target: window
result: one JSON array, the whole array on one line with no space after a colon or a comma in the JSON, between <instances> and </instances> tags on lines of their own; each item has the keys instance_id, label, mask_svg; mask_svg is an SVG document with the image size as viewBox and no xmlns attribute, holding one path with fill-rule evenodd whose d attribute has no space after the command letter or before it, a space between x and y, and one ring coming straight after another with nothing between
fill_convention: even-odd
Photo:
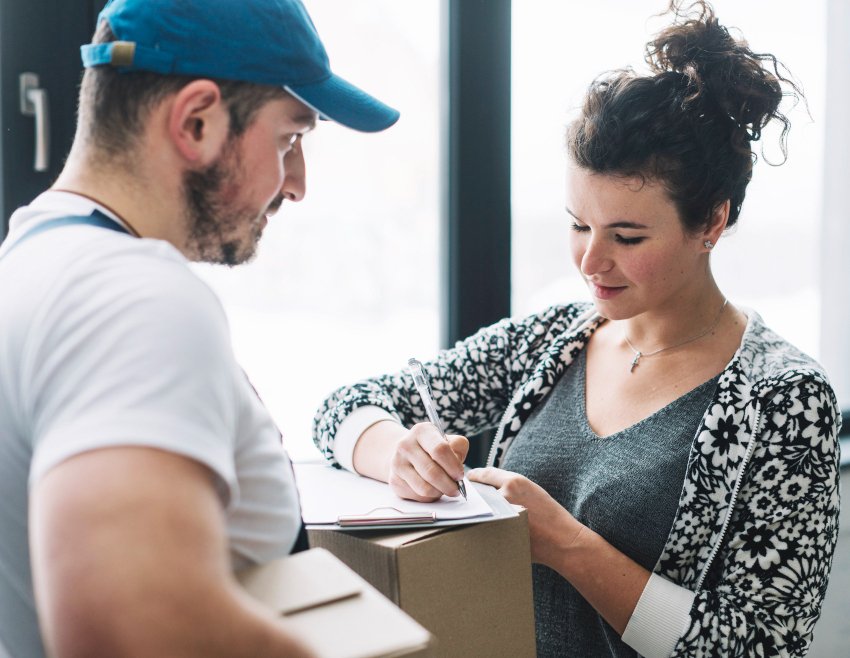
<instances>
[{"instance_id":1,"label":"window","mask_svg":"<svg viewBox=\"0 0 850 658\"><path fill-rule=\"evenodd\" d=\"M512 175L513 209L513 314L525 314L557 302L589 299L585 286L574 270L568 253L568 220L563 208L566 159L563 136L572 110L580 105L586 87L600 72L629 65L642 71L645 42L671 18L657 15L665 9L667 2L602 0L592 3L557 3L544 0L513 2L513 152ZM714 0L712 4L722 25L739 28L755 52L772 52L804 86L812 119L801 104L790 112L789 157L782 167L771 167L760 153L737 228L722 238L711 260L719 286L735 304L756 309L770 326L812 356L818 357L820 302L818 285L825 84L825 2ZM774 125L756 148L764 144L766 159L775 162L781 159ZM805 38L789 38L789 26Z\"/></svg>"},{"instance_id":2,"label":"window","mask_svg":"<svg viewBox=\"0 0 850 658\"><path fill-rule=\"evenodd\" d=\"M306 3L336 72L401 111L401 120L385 133L365 135L325 122L303 140L307 169L307 195L302 203L286 204L267 226L256 261L234 269L197 265L197 271L220 295L229 317L236 355L281 428L288 451L296 460L318 456L309 438L312 415L324 396L338 386L373 374L402 368L410 356L429 356L438 350L438 269L440 105L439 33L440 15L438 0L401 3L390 0L320 0Z\"/></svg>"}]
</instances>

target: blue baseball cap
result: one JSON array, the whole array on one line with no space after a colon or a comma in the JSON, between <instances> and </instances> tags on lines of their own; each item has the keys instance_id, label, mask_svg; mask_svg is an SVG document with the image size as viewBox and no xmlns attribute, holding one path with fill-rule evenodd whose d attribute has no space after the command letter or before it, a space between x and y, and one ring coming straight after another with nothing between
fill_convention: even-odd
<instances>
[{"instance_id":1,"label":"blue baseball cap","mask_svg":"<svg viewBox=\"0 0 850 658\"><path fill-rule=\"evenodd\" d=\"M99 15L98 22L107 21L116 39L109 43L84 45L80 48L84 67L111 65L121 71L141 70L164 74L218 78L281 87L318 113L321 117L360 131L377 132L397 122L399 112L332 73L327 55L311 20L300 0L110 0Z\"/></svg>"}]
</instances>

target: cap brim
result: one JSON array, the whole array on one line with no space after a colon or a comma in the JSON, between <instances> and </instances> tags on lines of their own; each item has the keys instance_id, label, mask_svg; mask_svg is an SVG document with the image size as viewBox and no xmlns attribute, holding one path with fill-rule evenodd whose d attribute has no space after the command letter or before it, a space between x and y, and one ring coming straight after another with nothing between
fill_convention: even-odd
<instances>
[{"instance_id":1,"label":"cap brim","mask_svg":"<svg viewBox=\"0 0 850 658\"><path fill-rule=\"evenodd\" d=\"M321 82L303 85L285 86L286 90L318 113L322 117L358 131L369 132L378 132L391 126L398 120L400 113L334 74Z\"/></svg>"}]
</instances>

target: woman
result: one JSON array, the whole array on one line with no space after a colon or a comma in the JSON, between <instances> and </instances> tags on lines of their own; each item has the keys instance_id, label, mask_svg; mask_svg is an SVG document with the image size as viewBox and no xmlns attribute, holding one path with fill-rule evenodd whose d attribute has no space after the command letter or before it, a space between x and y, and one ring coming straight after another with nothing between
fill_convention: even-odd
<instances>
[{"instance_id":1,"label":"woman","mask_svg":"<svg viewBox=\"0 0 850 658\"><path fill-rule=\"evenodd\" d=\"M520 321L508 319L481 331L426 364L440 415L453 435L447 444L429 423L407 373L370 379L336 391L317 413L314 438L328 459L366 476L386 481L399 495L419 501L455 494L468 444L462 435L497 428L488 468L469 471L468 479L495 485L507 499L529 509L539 656L805 655L826 588L836 538L838 507L837 406L821 366L766 328L757 314L729 304L711 274L710 255L726 229L736 224L753 167L752 143L772 118L789 127L779 108L786 83L771 55L756 55L719 25L710 6L700 2L698 15L682 16L647 46L651 75L618 70L595 80L568 135L567 211L572 222L572 257L592 293L594 303L557 306Z\"/></svg>"}]
</instances>

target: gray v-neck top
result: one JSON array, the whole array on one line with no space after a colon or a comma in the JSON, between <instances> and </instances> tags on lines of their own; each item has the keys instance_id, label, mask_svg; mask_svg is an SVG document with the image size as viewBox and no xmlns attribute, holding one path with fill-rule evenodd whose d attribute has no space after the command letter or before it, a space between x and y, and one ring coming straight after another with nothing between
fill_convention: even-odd
<instances>
[{"instance_id":1,"label":"gray v-neck top","mask_svg":"<svg viewBox=\"0 0 850 658\"><path fill-rule=\"evenodd\" d=\"M586 350L582 350L539 408L535 410L517 434L501 467L521 474L536 482L580 521L648 570L652 570L661 554L673 522L684 481L688 457L700 421L712 399L719 375L694 389L630 427L602 439L588 425L585 400ZM600 656L631 657L638 656L564 578L546 566L534 564L533 573L538 658L574 656Z\"/></svg>"}]
</instances>

